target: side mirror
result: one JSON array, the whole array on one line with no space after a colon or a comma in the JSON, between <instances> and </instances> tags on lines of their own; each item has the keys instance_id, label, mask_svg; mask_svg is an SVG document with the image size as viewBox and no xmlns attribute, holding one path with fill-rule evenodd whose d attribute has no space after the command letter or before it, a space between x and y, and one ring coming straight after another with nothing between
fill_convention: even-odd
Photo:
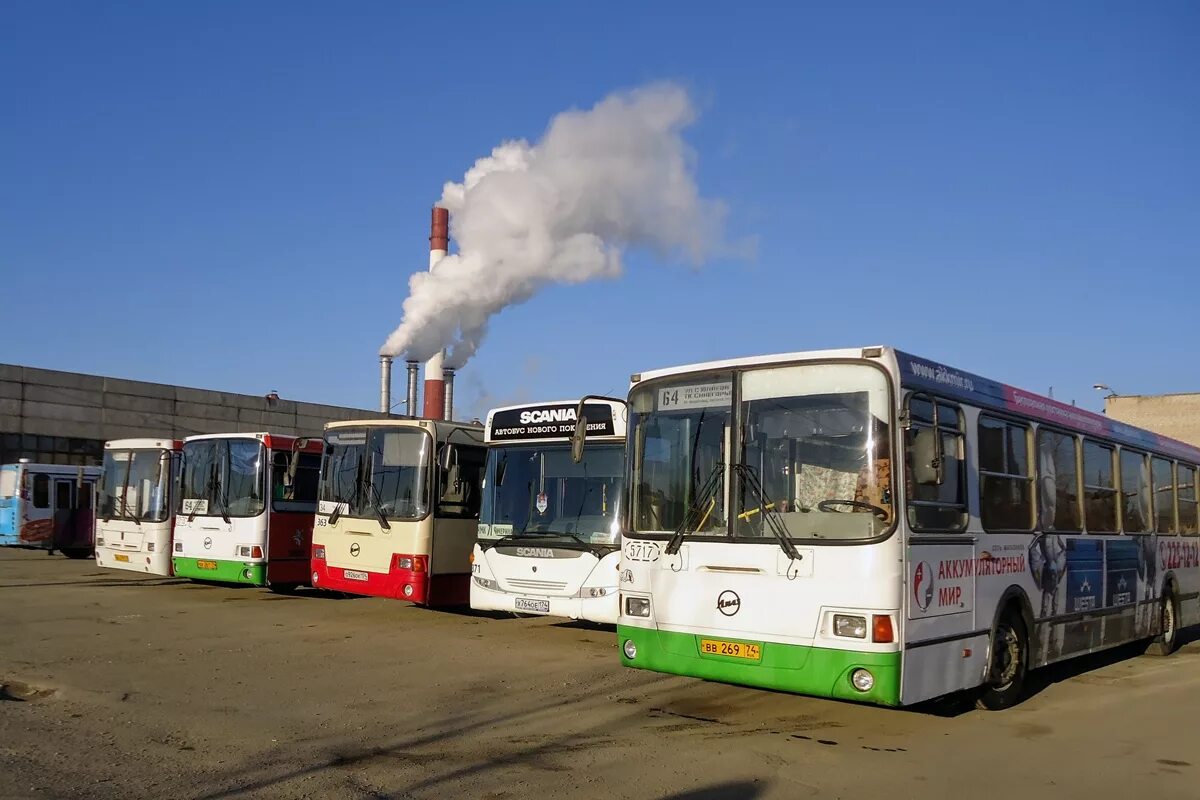
<instances>
[{"instance_id":1,"label":"side mirror","mask_svg":"<svg viewBox=\"0 0 1200 800\"><path fill-rule=\"evenodd\" d=\"M438 463L441 469L448 471L452 465L456 462L456 455L455 446L447 441L443 446L439 454Z\"/></svg>"},{"instance_id":2,"label":"side mirror","mask_svg":"<svg viewBox=\"0 0 1200 800\"><path fill-rule=\"evenodd\" d=\"M941 485L944 479L939 436L937 430L930 428L921 428L917 432L911 448L912 458L913 479L918 485Z\"/></svg>"},{"instance_id":3,"label":"side mirror","mask_svg":"<svg viewBox=\"0 0 1200 800\"><path fill-rule=\"evenodd\" d=\"M577 418L574 430L571 437L571 456L573 463L579 464L582 460L585 444L588 421L586 416L580 414Z\"/></svg>"}]
</instances>

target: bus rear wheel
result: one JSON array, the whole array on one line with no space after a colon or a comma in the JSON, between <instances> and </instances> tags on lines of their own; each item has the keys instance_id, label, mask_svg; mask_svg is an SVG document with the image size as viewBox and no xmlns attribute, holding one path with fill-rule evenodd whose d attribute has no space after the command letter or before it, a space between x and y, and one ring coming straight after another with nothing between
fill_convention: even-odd
<instances>
[{"instance_id":1,"label":"bus rear wheel","mask_svg":"<svg viewBox=\"0 0 1200 800\"><path fill-rule=\"evenodd\" d=\"M88 548L72 548L61 550L62 554L67 557L73 559L84 559L92 557L93 554L93 550Z\"/></svg>"},{"instance_id":2,"label":"bus rear wheel","mask_svg":"<svg viewBox=\"0 0 1200 800\"><path fill-rule=\"evenodd\" d=\"M1147 655L1167 656L1172 654L1177 646L1178 636L1178 616L1174 596L1171 591L1166 591L1163 596L1160 609L1161 632L1151 641L1146 650Z\"/></svg>"},{"instance_id":3,"label":"bus rear wheel","mask_svg":"<svg viewBox=\"0 0 1200 800\"><path fill-rule=\"evenodd\" d=\"M986 682L977 700L978 707L988 710L1003 710L1016 704L1022 698L1029 660L1029 645L1025 625L1020 615L1010 610L1003 615L997 625L991 649L991 659Z\"/></svg>"}]
</instances>

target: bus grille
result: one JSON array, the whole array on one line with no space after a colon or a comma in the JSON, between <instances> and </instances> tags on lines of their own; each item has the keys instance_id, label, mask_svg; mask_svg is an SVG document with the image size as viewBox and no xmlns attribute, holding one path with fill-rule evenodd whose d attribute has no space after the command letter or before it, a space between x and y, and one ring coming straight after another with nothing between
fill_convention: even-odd
<instances>
[{"instance_id":1,"label":"bus grille","mask_svg":"<svg viewBox=\"0 0 1200 800\"><path fill-rule=\"evenodd\" d=\"M549 581L529 579L509 579L505 582L515 588L527 590L532 590L548 592L559 591L564 590L568 586L566 582Z\"/></svg>"}]
</instances>

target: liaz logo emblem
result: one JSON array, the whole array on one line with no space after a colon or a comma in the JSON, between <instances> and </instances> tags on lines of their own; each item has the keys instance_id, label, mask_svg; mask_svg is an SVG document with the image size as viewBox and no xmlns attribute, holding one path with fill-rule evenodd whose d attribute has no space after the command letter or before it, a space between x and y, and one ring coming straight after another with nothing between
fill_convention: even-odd
<instances>
[{"instance_id":1,"label":"liaz logo emblem","mask_svg":"<svg viewBox=\"0 0 1200 800\"><path fill-rule=\"evenodd\" d=\"M934 574L930 563L922 561L918 563L915 570L912 583L914 600L918 607L923 611L928 610L934 595Z\"/></svg>"},{"instance_id":2,"label":"liaz logo emblem","mask_svg":"<svg viewBox=\"0 0 1200 800\"><path fill-rule=\"evenodd\" d=\"M203 542L204 549L211 549L212 541L211 537L206 537Z\"/></svg>"},{"instance_id":3,"label":"liaz logo emblem","mask_svg":"<svg viewBox=\"0 0 1200 800\"><path fill-rule=\"evenodd\" d=\"M352 543L349 549L350 555L354 557L358 556L360 552L360 546L358 542Z\"/></svg>"},{"instance_id":4,"label":"liaz logo emblem","mask_svg":"<svg viewBox=\"0 0 1200 800\"><path fill-rule=\"evenodd\" d=\"M730 590L726 590L721 592L717 599L717 610L725 616L732 616L737 614L740 609L740 598L737 593Z\"/></svg>"}]
</instances>

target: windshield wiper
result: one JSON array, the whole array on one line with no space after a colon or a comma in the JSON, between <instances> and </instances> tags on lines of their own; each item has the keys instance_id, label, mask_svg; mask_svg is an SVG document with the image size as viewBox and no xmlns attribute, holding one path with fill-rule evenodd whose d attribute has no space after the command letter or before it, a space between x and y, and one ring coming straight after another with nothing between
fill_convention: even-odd
<instances>
[{"instance_id":1,"label":"windshield wiper","mask_svg":"<svg viewBox=\"0 0 1200 800\"><path fill-rule=\"evenodd\" d=\"M801 556L785 530L782 524L772 511L774 503L767 494L754 470L749 466L742 464L731 465L732 471L741 477L746 485L757 498L759 502L759 509L765 524L778 541L783 552L793 561L799 560Z\"/></svg>"},{"instance_id":2,"label":"windshield wiper","mask_svg":"<svg viewBox=\"0 0 1200 800\"><path fill-rule=\"evenodd\" d=\"M228 499L224 495L222 483L219 478L214 477L211 483L211 487L214 499L220 499L221 511L221 515L225 523L231 524L231 519L228 510Z\"/></svg>"},{"instance_id":3,"label":"windshield wiper","mask_svg":"<svg viewBox=\"0 0 1200 800\"><path fill-rule=\"evenodd\" d=\"M374 510L382 528L389 531L391 527L382 509L380 500L381 498L379 491L371 482L364 481L362 485L369 490L367 497L367 503L370 508Z\"/></svg>"},{"instance_id":4,"label":"windshield wiper","mask_svg":"<svg viewBox=\"0 0 1200 800\"><path fill-rule=\"evenodd\" d=\"M673 555L678 552L684 537L695 531L705 522L715 506L717 489L722 481L725 465L721 463L717 463L708 477L694 496L692 503L680 524L665 547L664 552L669 555ZM708 500L708 508L702 510L701 506Z\"/></svg>"},{"instance_id":5,"label":"windshield wiper","mask_svg":"<svg viewBox=\"0 0 1200 800\"><path fill-rule=\"evenodd\" d=\"M330 513L328 521L330 525L336 524L341 515L343 505L347 505L350 499L350 497L339 495L335 495L335 509Z\"/></svg>"}]
</instances>

